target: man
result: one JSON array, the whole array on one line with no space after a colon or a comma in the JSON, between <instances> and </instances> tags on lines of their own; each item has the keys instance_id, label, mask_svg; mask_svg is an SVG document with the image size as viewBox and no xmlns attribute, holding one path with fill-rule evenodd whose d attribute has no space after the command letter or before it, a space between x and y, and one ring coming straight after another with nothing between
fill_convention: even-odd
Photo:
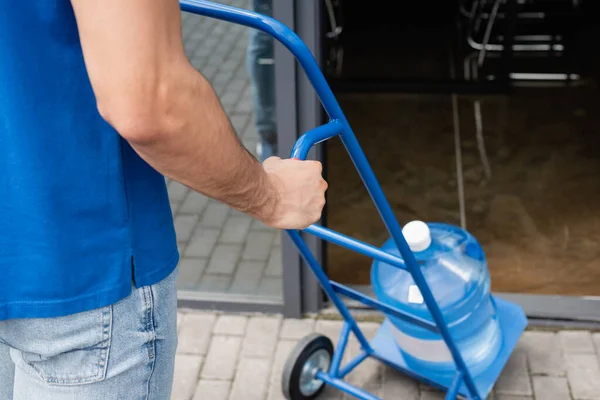
<instances>
[{"instance_id":1,"label":"man","mask_svg":"<svg viewBox=\"0 0 600 400\"><path fill-rule=\"evenodd\" d=\"M179 3L175 0L57 0L29 1L7 0L0 15L0 291L0 400L166 400L170 397L176 340L176 265L179 258L163 174L279 229L303 228L316 221L322 212L326 187L319 162L269 158L262 165L242 147L209 83L188 62L182 46Z\"/></svg>"}]
</instances>

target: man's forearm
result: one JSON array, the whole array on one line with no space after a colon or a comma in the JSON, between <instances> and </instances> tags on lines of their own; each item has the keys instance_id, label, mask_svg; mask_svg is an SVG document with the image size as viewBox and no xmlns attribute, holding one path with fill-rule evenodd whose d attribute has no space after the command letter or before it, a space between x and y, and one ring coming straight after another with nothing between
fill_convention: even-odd
<instances>
[{"instance_id":1,"label":"man's forearm","mask_svg":"<svg viewBox=\"0 0 600 400\"><path fill-rule=\"evenodd\" d=\"M157 110L161 115L156 117L160 134L147 141L130 141L134 149L151 165L160 172L208 196L223 202L241 211L262 219L267 219L275 206L276 192L272 187L262 165L247 151L240 142L212 87L190 64L181 64L166 84L167 88Z\"/></svg>"},{"instance_id":2,"label":"man's forearm","mask_svg":"<svg viewBox=\"0 0 600 400\"><path fill-rule=\"evenodd\" d=\"M319 219L325 202L326 183L322 177L322 165L315 161L283 160L273 157L260 164L241 145L210 84L188 61L183 46L181 34L181 14L178 0L166 0L150 2L142 0L71 0L75 14L88 75L95 95L99 112L140 155L158 171L194 189L259 219L267 225L282 229L301 229Z\"/></svg>"}]
</instances>

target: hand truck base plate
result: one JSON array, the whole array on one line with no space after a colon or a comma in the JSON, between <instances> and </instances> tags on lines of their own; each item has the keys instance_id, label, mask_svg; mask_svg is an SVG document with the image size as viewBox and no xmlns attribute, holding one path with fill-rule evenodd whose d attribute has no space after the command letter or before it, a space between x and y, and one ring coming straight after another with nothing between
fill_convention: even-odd
<instances>
[{"instance_id":1,"label":"hand truck base plate","mask_svg":"<svg viewBox=\"0 0 600 400\"><path fill-rule=\"evenodd\" d=\"M487 398L517 344L520 337L527 325L527 319L523 311L519 306L493 296L497 309L497 314L502 335L502 343L500 351L497 357L488 369L474 377L475 384L482 399ZM416 368L409 367L394 340L391 330L391 323L386 319L371 343L374 352L373 357L390 366L414 378L432 386L447 391L451 386L456 372L447 375L431 376L425 371L420 371ZM468 390L463 382L458 393L468 399Z\"/></svg>"}]
</instances>

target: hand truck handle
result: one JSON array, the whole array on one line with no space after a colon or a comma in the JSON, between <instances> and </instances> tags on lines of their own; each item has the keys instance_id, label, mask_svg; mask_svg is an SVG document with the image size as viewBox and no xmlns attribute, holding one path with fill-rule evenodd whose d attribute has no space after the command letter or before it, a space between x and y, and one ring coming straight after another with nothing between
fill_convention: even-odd
<instances>
[{"instance_id":1,"label":"hand truck handle","mask_svg":"<svg viewBox=\"0 0 600 400\"><path fill-rule=\"evenodd\" d=\"M337 120L331 120L330 122L308 131L301 136L296 142L291 152L291 158L305 160L309 151L314 145L336 136L342 133L344 129L344 125Z\"/></svg>"}]
</instances>

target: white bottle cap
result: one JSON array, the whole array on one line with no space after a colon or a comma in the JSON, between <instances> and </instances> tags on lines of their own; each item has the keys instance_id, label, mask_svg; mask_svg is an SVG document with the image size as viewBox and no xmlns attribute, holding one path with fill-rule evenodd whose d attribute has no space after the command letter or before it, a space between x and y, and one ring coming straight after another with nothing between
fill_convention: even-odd
<instances>
[{"instance_id":1,"label":"white bottle cap","mask_svg":"<svg viewBox=\"0 0 600 400\"><path fill-rule=\"evenodd\" d=\"M402 232L410 248L414 252L418 252L426 250L430 245L432 240L431 237L431 233L429 228L424 222L416 220L418 221L412 221L405 225Z\"/></svg>"}]
</instances>

